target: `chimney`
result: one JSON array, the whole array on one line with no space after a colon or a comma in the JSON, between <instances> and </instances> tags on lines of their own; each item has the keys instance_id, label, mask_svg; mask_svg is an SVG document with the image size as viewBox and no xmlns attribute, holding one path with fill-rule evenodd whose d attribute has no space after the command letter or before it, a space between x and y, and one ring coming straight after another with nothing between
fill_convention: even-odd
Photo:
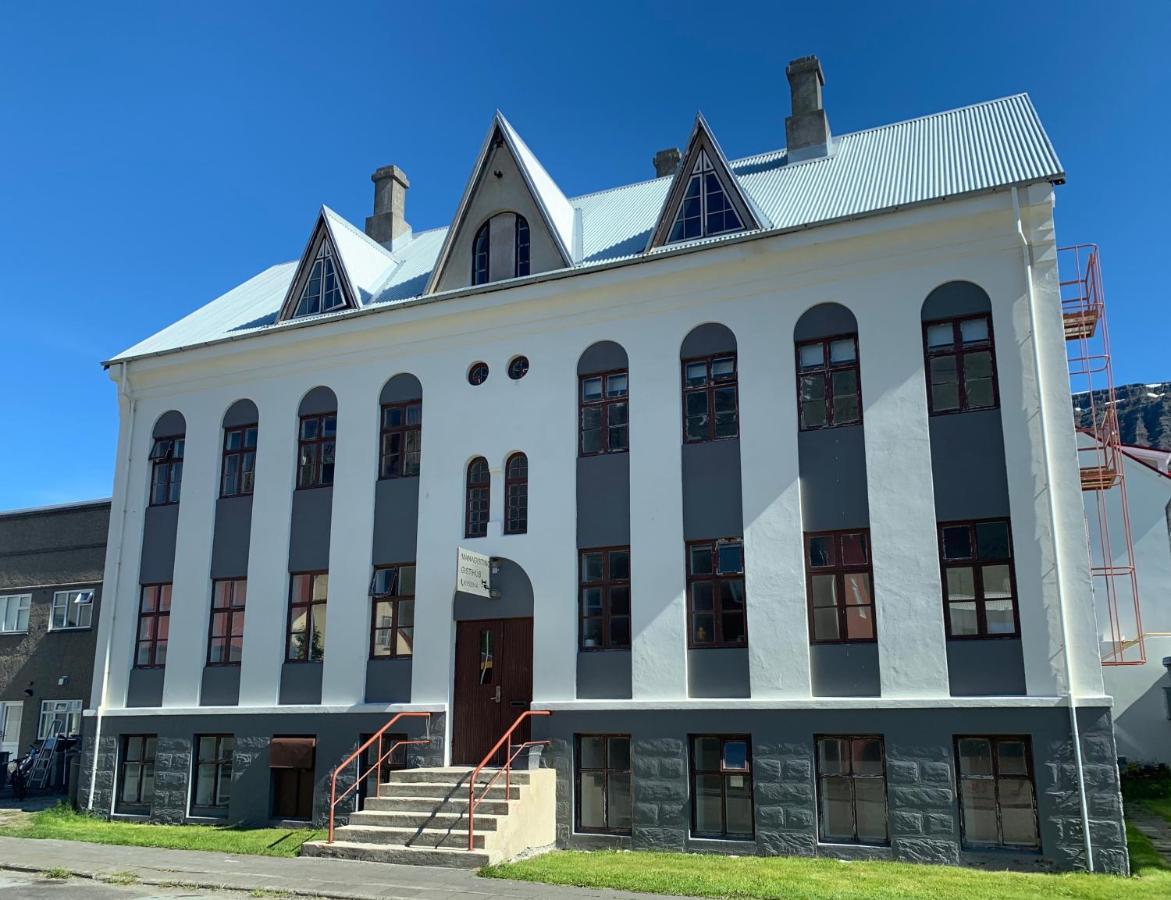
<instances>
[{"instance_id":1,"label":"chimney","mask_svg":"<svg viewBox=\"0 0 1171 900\"><path fill-rule=\"evenodd\" d=\"M395 245L411 238L411 228L405 219L405 195L410 184L404 172L393 164L376 169L371 178L375 186L373 215L366 218L365 233L374 240L393 250Z\"/></svg>"},{"instance_id":2,"label":"chimney","mask_svg":"<svg viewBox=\"0 0 1171 900\"><path fill-rule=\"evenodd\" d=\"M791 92L792 114L786 118L787 159L791 162L827 156L831 148L831 135L828 121L823 105L822 90L824 83L824 76L820 62L815 55L795 59L789 63L786 70Z\"/></svg>"},{"instance_id":3,"label":"chimney","mask_svg":"<svg viewBox=\"0 0 1171 900\"><path fill-rule=\"evenodd\" d=\"M656 177L662 177L674 175L681 161L681 154L679 149L674 147L661 150L656 153L653 160L656 173Z\"/></svg>"}]
</instances>

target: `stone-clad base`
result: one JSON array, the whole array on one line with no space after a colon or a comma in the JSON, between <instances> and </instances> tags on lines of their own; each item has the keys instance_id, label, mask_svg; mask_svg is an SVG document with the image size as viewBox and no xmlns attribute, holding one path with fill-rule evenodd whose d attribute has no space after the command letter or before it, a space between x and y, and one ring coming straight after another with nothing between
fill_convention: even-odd
<instances>
[{"instance_id":1,"label":"stone-clad base","mask_svg":"<svg viewBox=\"0 0 1171 900\"><path fill-rule=\"evenodd\" d=\"M331 769L359 745L359 736L376 732L391 718L387 713L282 714L257 712L233 714L110 716L103 718L96 777L93 782L93 811L108 816L115 810L118 756L123 735L157 735L154 793L149 812L150 821L177 823L193 821L189 814L194 742L196 735L222 734L235 736L230 802L223 821L249 825L265 824L271 820L271 775L267 751L273 735L308 736L316 738L313 822L320 825L328 819ZM407 764L414 767L444 764L444 715L439 713L431 715L430 744L407 747ZM79 805L88 808L93 760L95 719L86 718L83 730L84 746L80 771ZM413 739L424 737L426 719L402 719L392 730ZM353 766L338 780L339 792L354 781ZM347 797L345 814L338 817L342 823L354 806Z\"/></svg>"},{"instance_id":2,"label":"stone-clad base","mask_svg":"<svg viewBox=\"0 0 1171 900\"><path fill-rule=\"evenodd\" d=\"M893 710L562 711L534 722L534 737L553 740L545 759L558 773L557 835L559 847L580 849L619 848L877 859L1053 871L1086 868L1081 813L1067 708L938 708ZM956 788L955 735L1030 735L1042 848L1038 853L969 850L963 845ZM818 842L814 737L822 735L882 735L885 741L890 844L882 847L858 847ZM753 841L718 841L692 838L687 736L697 734L751 735L756 834ZM572 747L577 734L629 734L632 742L633 824L631 836L584 835L575 831ZM1078 711L1096 871L1127 873L1128 863L1111 718L1107 708L1086 708Z\"/></svg>"}]
</instances>

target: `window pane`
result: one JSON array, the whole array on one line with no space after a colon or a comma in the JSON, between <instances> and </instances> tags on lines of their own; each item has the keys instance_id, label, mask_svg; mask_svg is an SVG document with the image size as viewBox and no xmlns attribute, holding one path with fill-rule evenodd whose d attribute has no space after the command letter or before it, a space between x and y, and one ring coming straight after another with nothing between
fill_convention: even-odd
<instances>
[{"instance_id":1,"label":"window pane","mask_svg":"<svg viewBox=\"0 0 1171 900\"><path fill-rule=\"evenodd\" d=\"M1007 559L1011 557L1011 545L1008 526L1007 522L988 522L975 525L977 549L979 557L986 560Z\"/></svg>"},{"instance_id":2,"label":"window pane","mask_svg":"<svg viewBox=\"0 0 1171 900\"><path fill-rule=\"evenodd\" d=\"M830 342L830 360L831 364L838 364L852 362L856 360L856 355L855 342L853 338L848 338Z\"/></svg>"},{"instance_id":3,"label":"window pane","mask_svg":"<svg viewBox=\"0 0 1171 900\"><path fill-rule=\"evenodd\" d=\"M700 582L692 584L692 608L696 611L708 611L713 609L714 601L714 584L711 582Z\"/></svg>"},{"instance_id":4,"label":"window pane","mask_svg":"<svg viewBox=\"0 0 1171 900\"><path fill-rule=\"evenodd\" d=\"M612 398L625 397L628 392L628 374L615 374L607 377L606 390L606 394L608 398Z\"/></svg>"},{"instance_id":5,"label":"window pane","mask_svg":"<svg viewBox=\"0 0 1171 900\"><path fill-rule=\"evenodd\" d=\"M727 777L726 818L726 829L729 834L744 835L750 835L754 833L751 786L751 779L746 776L734 775Z\"/></svg>"},{"instance_id":6,"label":"window pane","mask_svg":"<svg viewBox=\"0 0 1171 900\"><path fill-rule=\"evenodd\" d=\"M723 741L722 766L725 770L746 771L748 767L748 745L746 741L740 740Z\"/></svg>"},{"instance_id":7,"label":"window pane","mask_svg":"<svg viewBox=\"0 0 1171 900\"><path fill-rule=\"evenodd\" d=\"M697 775L695 779L694 794L696 831L700 833L711 833L718 834L723 832L722 797L721 787L723 776L716 774L712 775Z\"/></svg>"},{"instance_id":8,"label":"window pane","mask_svg":"<svg viewBox=\"0 0 1171 900\"><path fill-rule=\"evenodd\" d=\"M847 765L848 759L848 742L839 738L829 737L818 740L818 771L823 775L847 774L849 770Z\"/></svg>"},{"instance_id":9,"label":"window pane","mask_svg":"<svg viewBox=\"0 0 1171 900\"><path fill-rule=\"evenodd\" d=\"M612 770L626 771L630 769L630 739L626 737L613 737L608 740L609 766Z\"/></svg>"},{"instance_id":10,"label":"window pane","mask_svg":"<svg viewBox=\"0 0 1171 900\"><path fill-rule=\"evenodd\" d=\"M735 574L742 573L744 569L744 555L742 542L728 542L717 545L717 560L719 574Z\"/></svg>"},{"instance_id":11,"label":"window pane","mask_svg":"<svg viewBox=\"0 0 1171 900\"><path fill-rule=\"evenodd\" d=\"M583 613L588 616L597 616L603 614L603 596L601 587L589 587L584 589L582 593L583 605Z\"/></svg>"},{"instance_id":12,"label":"window pane","mask_svg":"<svg viewBox=\"0 0 1171 900\"><path fill-rule=\"evenodd\" d=\"M609 592L610 606L610 612L614 615L629 615L630 611L630 601L629 588L624 587L612 587Z\"/></svg>"},{"instance_id":13,"label":"window pane","mask_svg":"<svg viewBox=\"0 0 1171 900\"><path fill-rule=\"evenodd\" d=\"M841 535L842 563L848 566L859 566L868 564L868 553L867 542L865 533L859 532Z\"/></svg>"},{"instance_id":14,"label":"window pane","mask_svg":"<svg viewBox=\"0 0 1171 900\"><path fill-rule=\"evenodd\" d=\"M984 593L985 598L1007 598L1012 596L1010 573L1010 568L1006 565L982 566L982 573Z\"/></svg>"},{"instance_id":15,"label":"window pane","mask_svg":"<svg viewBox=\"0 0 1171 900\"><path fill-rule=\"evenodd\" d=\"M687 416L697 416L706 415L708 408L707 393L702 391L688 393L685 395Z\"/></svg>"},{"instance_id":16,"label":"window pane","mask_svg":"<svg viewBox=\"0 0 1171 900\"><path fill-rule=\"evenodd\" d=\"M954 410L959 408L959 393L958 389L955 357L950 356L934 357L930 360L931 377L932 405L934 410L941 411Z\"/></svg>"},{"instance_id":17,"label":"window pane","mask_svg":"<svg viewBox=\"0 0 1171 900\"><path fill-rule=\"evenodd\" d=\"M822 841L852 841L854 837L853 809L851 783L849 778L836 776L821 778L819 803L822 823Z\"/></svg>"},{"instance_id":18,"label":"window pane","mask_svg":"<svg viewBox=\"0 0 1171 900\"><path fill-rule=\"evenodd\" d=\"M737 418L737 395L735 386L727 388L721 388L714 391L715 415L715 436L719 438L736 436L738 427Z\"/></svg>"},{"instance_id":19,"label":"window pane","mask_svg":"<svg viewBox=\"0 0 1171 900\"><path fill-rule=\"evenodd\" d=\"M974 319L970 319L960 322L960 327L961 339L964 344L986 341L989 337L988 321L984 318L978 318Z\"/></svg>"},{"instance_id":20,"label":"window pane","mask_svg":"<svg viewBox=\"0 0 1171 900\"><path fill-rule=\"evenodd\" d=\"M716 772L720 769L721 755L721 742L718 737L695 737L693 750L695 758L695 768L699 771Z\"/></svg>"},{"instance_id":21,"label":"window pane","mask_svg":"<svg viewBox=\"0 0 1171 900\"><path fill-rule=\"evenodd\" d=\"M963 814L964 836L967 842L975 844L999 844L994 793L994 783L990 780L974 780L966 779L961 782L961 803Z\"/></svg>"},{"instance_id":22,"label":"window pane","mask_svg":"<svg viewBox=\"0 0 1171 900\"><path fill-rule=\"evenodd\" d=\"M582 772L580 778L580 795L579 820L582 828L593 829L602 829L606 828L605 813L605 775L600 772Z\"/></svg>"},{"instance_id":23,"label":"window pane","mask_svg":"<svg viewBox=\"0 0 1171 900\"><path fill-rule=\"evenodd\" d=\"M845 573L844 578L845 603L849 606L867 606L873 603L870 591L870 577L868 573Z\"/></svg>"},{"instance_id":24,"label":"window pane","mask_svg":"<svg viewBox=\"0 0 1171 900\"><path fill-rule=\"evenodd\" d=\"M976 610L976 605L974 601L967 601L956 603L948 603L948 611L951 636L969 636L978 634L978 624Z\"/></svg>"},{"instance_id":25,"label":"window pane","mask_svg":"<svg viewBox=\"0 0 1171 900\"><path fill-rule=\"evenodd\" d=\"M810 579L812 600L815 608L834 607L837 603L837 595L836 591L837 583L836 575L812 575Z\"/></svg>"},{"instance_id":26,"label":"window pane","mask_svg":"<svg viewBox=\"0 0 1171 900\"><path fill-rule=\"evenodd\" d=\"M603 620L599 618L586 619L583 623L583 645L588 648L600 647L603 646Z\"/></svg>"},{"instance_id":27,"label":"window pane","mask_svg":"<svg viewBox=\"0 0 1171 900\"><path fill-rule=\"evenodd\" d=\"M600 552L584 553L582 557L583 569L583 581L588 582L594 582L603 580L604 566L604 553Z\"/></svg>"},{"instance_id":28,"label":"window pane","mask_svg":"<svg viewBox=\"0 0 1171 900\"><path fill-rule=\"evenodd\" d=\"M824 567L834 565L835 557L834 540L832 536L825 535L810 538L808 542L809 563L811 567Z\"/></svg>"},{"instance_id":29,"label":"window pane","mask_svg":"<svg viewBox=\"0 0 1171 900\"><path fill-rule=\"evenodd\" d=\"M629 580L630 576L630 552L625 550L619 551L615 550L610 552L610 576L611 580Z\"/></svg>"},{"instance_id":30,"label":"window pane","mask_svg":"<svg viewBox=\"0 0 1171 900\"><path fill-rule=\"evenodd\" d=\"M861 843L885 844L888 838L886 801L885 796L885 780L881 778L860 778L854 780L855 796L855 809L857 829L857 838Z\"/></svg>"},{"instance_id":31,"label":"window pane","mask_svg":"<svg viewBox=\"0 0 1171 900\"><path fill-rule=\"evenodd\" d=\"M590 769L601 769L606 767L607 758L606 751L606 738L601 736L581 736L580 741L580 752L581 756L579 764L581 768Z\"/></svg>"},{"instance_id":32,"label":"window pane","mask_svg":"<svg viewBox=\"0 0 1171 900\"><path fill-rule=\"evenodd\" d=\"M609 791L607 801L608 822L609 828L617 830L630 830L632 822L632 801L631 776L628 772L624 773L611 772L609 776Z\"/></svg>"},{"instance_id":33,"label":"window pane","mask_svg":"<svg viewBox=\"0 0 1171 900\"><path fill-rule=\"evenodd\" d=\"M952 322L944 322L935 324L929 325L927 329L927 343L929 348L935 349L949 346L954 344L954 334Z\"/></svg>"},{"instance_id":34,"label":"window pane","mask_svg":"<svg viewBox=\"0 0 1171 900\"><path fill-rule=\"evenodd\" d=\"M974 569L969 567L948 567L946 571L948 594L949 601L965 601L975 599L974 574Z\"/></svg>"},{"instance_id":35,"label":"window pane","mask_svg":"<svg viewBox=\"0 0 1171 900\"><path fill-rule=\"evenodd\" d=\"M852 770L855 775L866 776L881 776L883 771L882 764L882 743L879 739L862 738L851 740L850 745Z\"/></svg>"},{"instance_id":36,"label":"window pane","mask_svg":"<svg viewBox=\"0 0 1171 900\"><path fill-rule=\"evenodd\" d=\"M711 372L713 381L721 381L731 379L735 374L735 357L726 357L713 360L711 364Z\"/></svg>"},{"instance_id":37,"label":"window pane","mask_svg":"<svg viewBox=\"0 0 1171 900\"><path fill-rule=\"evenodd\" d=\"M1004 600L990 600L985 603L985 615L988 634L1013 634L1016 630L1012 599Z\"/></svg>"},{"instance_id":38,"label":"window pane","mask_svg":"<svg viewBox=\"0 0 1171 900\"><path fill-rule=\"evenodd\" d=\"M838 612L836 608L823 608L814 610L814 640L840 640Z\"/></svg>"},{"instance_id":39,"label":"window pane","mask_svg":"<svg viewBox=\"0 0 1171 900\"><path fill-rule=\"evenodd\" d=\"M703 361L686 364L686 382L688 386L695 387L706 385L707 380L707 363Z\"/></svg>"},{"instance_id":40,"label":"window pane","mask_svg":"<svg viewBox=\"0 0 1171 900\"><path fill-rule=\"evenodd\" d=\"M712 565L713 561L712 546L708 544L691 547L689 556L690 560L690 572L694 575L711 574L713 570Z\"/></svg>"},{"instance_id":41,"label":"window pane","mask_svg":"<svg viewBox=\"0 0 1171 900\"><path fill-rule=\"evenodd\" d=\"M992 776L992 754L990 740L983 738L966 738L959 741L960 774L964 776L976 775L983 776Z\"/></svg>"},{"instance_id":42,"label":"window pane","mask_svg":"<svg viewBox=\"0 0 1171 900\"><path fill-rule=\"evenodd\" d=\"M943 557L948 560L961 559L969 559L973 556L970 530L967 525L947 526L942 529Z\"/></svg>"},{"instance_id":43,"label":"window pane","mask_svg":"<svg viewBox=\"0 0 1171 900\"><path fill-rule=\"evenodd\" d=\"M799 365L802 369L815 368L821 368L824 364L824 346L821 342L803 345L798 348Z\"/></svg>"},{"instance_id":44,"label":"window pane","mask_svg":"<svg viewBox=\"0 0 1171 900\"><path fill-rule=\"evenodd\" d=\"M714 615L707 613L694 616L693 627L693 643L698 644L705 644L712 643L715 639Z\"/></svg>"},{"instance_id":45,"label":"window pane","mask_svg":"<svg viewBox=\"0 0 1171 900\"><path fill-rule=\"evenodd\" d=\"M873 612L870 607L855 607L846 608L846 618L847 638L853 640L868 640L873 639L875 632Z\"/></svg>"}]
</instances>

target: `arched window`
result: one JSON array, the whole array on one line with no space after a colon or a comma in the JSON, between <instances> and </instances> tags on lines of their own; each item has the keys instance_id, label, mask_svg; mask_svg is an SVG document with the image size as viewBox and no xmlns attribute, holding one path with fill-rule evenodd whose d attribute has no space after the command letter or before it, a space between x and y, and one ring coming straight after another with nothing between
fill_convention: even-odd
<instances>
[{"instance_id":1,"label":"arched window","mask_svg":"<svg viewBox=\"0 0 1171 900\"><path fill-rule=\"evenodd\" d=\"M515 233L515 277L527 276L530 272L530 253L529 229L526 218L516 214Z\"/></svg>"},{"instance_id":2,"label":"arched window","mask_svg":"<svg viewBox=\"0 0 1171 900\"><path fill-rule=\"evenodd\" d=\"M472 285L486 284L489 280L489 240L490 220L484 223L477 232L473 241L472 264Z\"/></svg>"},{"instance_id":3,"label":"arched window","mask_svg":"<svg viewBox=\"0 0 1171 900\"><path fill-rule=\"evenodd\" d=\"M477 457L470 462L467 469L465 515L465 537L471 538L486 536L490 505L490 474L487 461L482 457Z\"/></svg>"},{"instance_id":4,"label":"arched window","mask_svg":"<svg viewBox=\"0 0 1171 900\"><path fill-rule=\"evenodd\" d=\"M527 457L523 452L510 455L506 463L505 481L506 503L505 534L522 534L527 532L528 493L528 474Z\"/></svg>"},{"instance_id":5,"label":"arched window","mask_svg":"<svg viewBox=\"0 0 1171 900\"><path fill-rule=\"evenodd\" d=\"M475 234L472 245L471 285L476 286L503 279L530 275L530 230L526 218L514 212L502 212L494 215L482 224ZM496 222L497 240L506 239L510 227L513 237L510 245L498 246L495 252L495 264L492 260L491 235L492 227Z\"/></svg>"}]
</instances>

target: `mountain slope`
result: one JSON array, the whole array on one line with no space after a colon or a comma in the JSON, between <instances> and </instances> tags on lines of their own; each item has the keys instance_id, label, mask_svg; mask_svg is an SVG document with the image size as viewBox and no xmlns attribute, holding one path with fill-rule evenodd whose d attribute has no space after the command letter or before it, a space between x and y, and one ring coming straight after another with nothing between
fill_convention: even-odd
<instances>
[{"instance_id":1,"label":"mountain slope","mask_svg":"<svg viewBox=\"0 0 1171 900\"><path fill-rule=\"evenodd\" d=\"M1152 384L1134 384L1116 387L1115 394L1121 436L1123 443L1171 451L1171 382ZM1088 399L1086 393L1073 395L1074 417L1080 427L1088 424ZM1100 409L1105 400L1104 391L1094 391L1095 403Z\"/></svg>"}]
</instances>

